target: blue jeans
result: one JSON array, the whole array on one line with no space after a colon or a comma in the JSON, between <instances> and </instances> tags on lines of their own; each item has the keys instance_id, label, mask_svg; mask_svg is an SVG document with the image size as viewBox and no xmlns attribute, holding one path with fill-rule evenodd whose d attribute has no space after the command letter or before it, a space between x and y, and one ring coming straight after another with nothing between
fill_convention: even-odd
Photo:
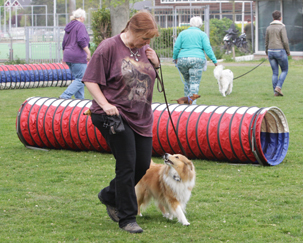
<instances>
[{"instance_id":1,"label":"blue jeans","mask_svg":"<svg viewBox=\"0 0 303 243\"><path fill-rule=\"evenodd\" d=\"M78 63L73 63L67 62L66 64L68 65L74 78L74 80L68 87L60 96L60 98L68 99L72 97L74 95L76 99L84 99L84 85L82 82L82 78L85 72L87 65L88 64Z\"/></svg>"},{"instance_id":2,"label":"blue jeans","mask_svg":"<svg viewBox=\"0 0 303 243\"><path fill-rule=\"evenodd\" d=\"M203 69L206 63L206 60L201 58L191 57L180 57L182 58L178 58L178 67L184 78L184 96L189 97L187 96L191 96L194 94L198 94L199 90L199 86L201 81ZM196 104L196 100L194 100L192 104Z\"/></svg>"},{"instance_id":3,"label":"blue jeans","mask_svg":"<svg viewBox=\"0 0 303 243\"><path fill-rule=\"evenodd\" d=\"M277 87L281 89L288 72L288 58L285 50L283 49L277 49L273 50L269 49L268 52L268 56L269 60L273 73L272 77L273 91ZM280 77L279 74L279 65L281 68L282 73L281 71Z\"/></svg>"}]
</instances>

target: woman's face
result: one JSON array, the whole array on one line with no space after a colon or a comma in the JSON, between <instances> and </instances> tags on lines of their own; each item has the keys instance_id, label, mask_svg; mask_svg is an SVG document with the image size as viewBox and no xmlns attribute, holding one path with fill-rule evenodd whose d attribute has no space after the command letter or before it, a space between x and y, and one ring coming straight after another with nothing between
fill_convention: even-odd
<instances>
[{"instance_id":1,"label":"woman's face","mask_svg":"<svg viewBox=\"0 0 303 243\"><path fill-rule=\"evenodd\" d=\"M129 36L131 36L130 40L128 44L129 44L131 48L137 48L139 49L147 44L151 44L150 43L151 38L147 36L143 35L136 35L132 34Z\"/></svg>"},{"instance_id":2,"label":"woman's face","mask_svg":"<svg viewBox=\"0 0 303 243\"><path fill-rule=\"evenodd\" d=\"M85 19L85 16L84 18L83 16L79 18L82 23L84 23Z\"/></svg>"}]
</instances>

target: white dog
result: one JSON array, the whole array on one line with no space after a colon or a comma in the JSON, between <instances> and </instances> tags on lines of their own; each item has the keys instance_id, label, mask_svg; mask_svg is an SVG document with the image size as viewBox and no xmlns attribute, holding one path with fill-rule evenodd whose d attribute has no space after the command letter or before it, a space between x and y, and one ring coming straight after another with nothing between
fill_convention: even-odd
<instances>
[{"instance_id":1,"label":"white dog","mask_svg":"<svg viewBox=\"0 0 303 243\"><path fill-rule=\"evenodd\" d=\"M234 76L232 71L228 69L223 70L225 66L221 65L217 65L214 70L214 76L217 80L219 87L219 92L225 97L231 93L232 91L233 84L233 80Z\"/></svg>"}]
</instances>

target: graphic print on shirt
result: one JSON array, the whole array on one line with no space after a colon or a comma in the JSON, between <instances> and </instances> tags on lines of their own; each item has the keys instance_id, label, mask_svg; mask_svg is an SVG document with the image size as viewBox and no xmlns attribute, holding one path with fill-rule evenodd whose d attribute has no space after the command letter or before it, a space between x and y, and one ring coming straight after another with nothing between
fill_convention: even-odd
<instances>
[{"instance_id":1,"label":"graphic print on shirt","mask_svg":"<svg viewBox=\"0 0 303 243\"><path fill-rule=\"evenodd\" d=\"M147 99L150 91L151 79L148 75L144 73L139 71L133 63L129 60L123 59L122 62L121 69L122 75L126 85L126 89L128 93L126 98L130 101L138 101L146 103L149 103Z\"/></svg>"}]
</instances>

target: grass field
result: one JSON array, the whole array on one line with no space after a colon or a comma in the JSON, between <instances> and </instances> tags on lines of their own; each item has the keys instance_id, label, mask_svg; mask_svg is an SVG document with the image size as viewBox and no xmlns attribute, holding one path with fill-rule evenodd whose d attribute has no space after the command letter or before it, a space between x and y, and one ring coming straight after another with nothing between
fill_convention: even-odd
<instances>
[{"instance_id":1,"label":"grass field","mask_svg":"<svg viewBox=\"0 0 303 243\"><path fill-rule=\"evenodd\" d=\"M29 58L32 59L45 60L52 59L56 59L57 57L57 43L55 42L34 42L30 44ZM14 60L20 59L24 60L26 57L26 46L25 42L20 42L22 43L13 43L13 52ZM2 60L9 59L9 54L10 44L8 43L0 43L0 60ZM60 53L62 59L62 50Z\"/></svg>"},{"instance_id":2,"label":"grass field","mask_svg":"<svg viewBox=\"0 0 303 243\"><path fill-rule=\"evenodd\" d=\"M114 160L112 154L93 152L80 152L61 150L38 151L25 148L16 135L15 123L18 110L26 99L33 96L57 97L66 89L53 87L18 90L0 90L0 137L0 236L1 242L153 242L179 243L180 242L303 242L303 198L302 194L303 180L303 154L302 150L303 136L303 102L302 61L291 61L289 73L283 87L284 97L273 97L271 81L271 70L267 61L254 71L239 79L235 80L232 94L224 99L219 93L217 83L213 76L213 66L209 65L207 72L203 73L198 104L236 106L278 107L285 113L290 129L290 142L287 156L281 164L271 167L225 163L202 160L193 160L197 174L196 184L187 207L187 218L191 225L187 227L183 226L175 220L171 221L164 218L153 204L136 220L144 230L143 234L133 235L123 231L109 218L103 205L99 202L97 195L100 189L107 185L114 175ZM183 86L176 68L171 65L163 65L164 82L169 101L183 96ZM230 68L236 77L248 71L260 62L249 62L247 63L225 63L226 68ZM164 102L163 93L158 93L155 87L153 102ZM155 163L163 163L162 158L154 157ZM86 98L91 98L86 89Z\"/></svg>"}]
</instances>

